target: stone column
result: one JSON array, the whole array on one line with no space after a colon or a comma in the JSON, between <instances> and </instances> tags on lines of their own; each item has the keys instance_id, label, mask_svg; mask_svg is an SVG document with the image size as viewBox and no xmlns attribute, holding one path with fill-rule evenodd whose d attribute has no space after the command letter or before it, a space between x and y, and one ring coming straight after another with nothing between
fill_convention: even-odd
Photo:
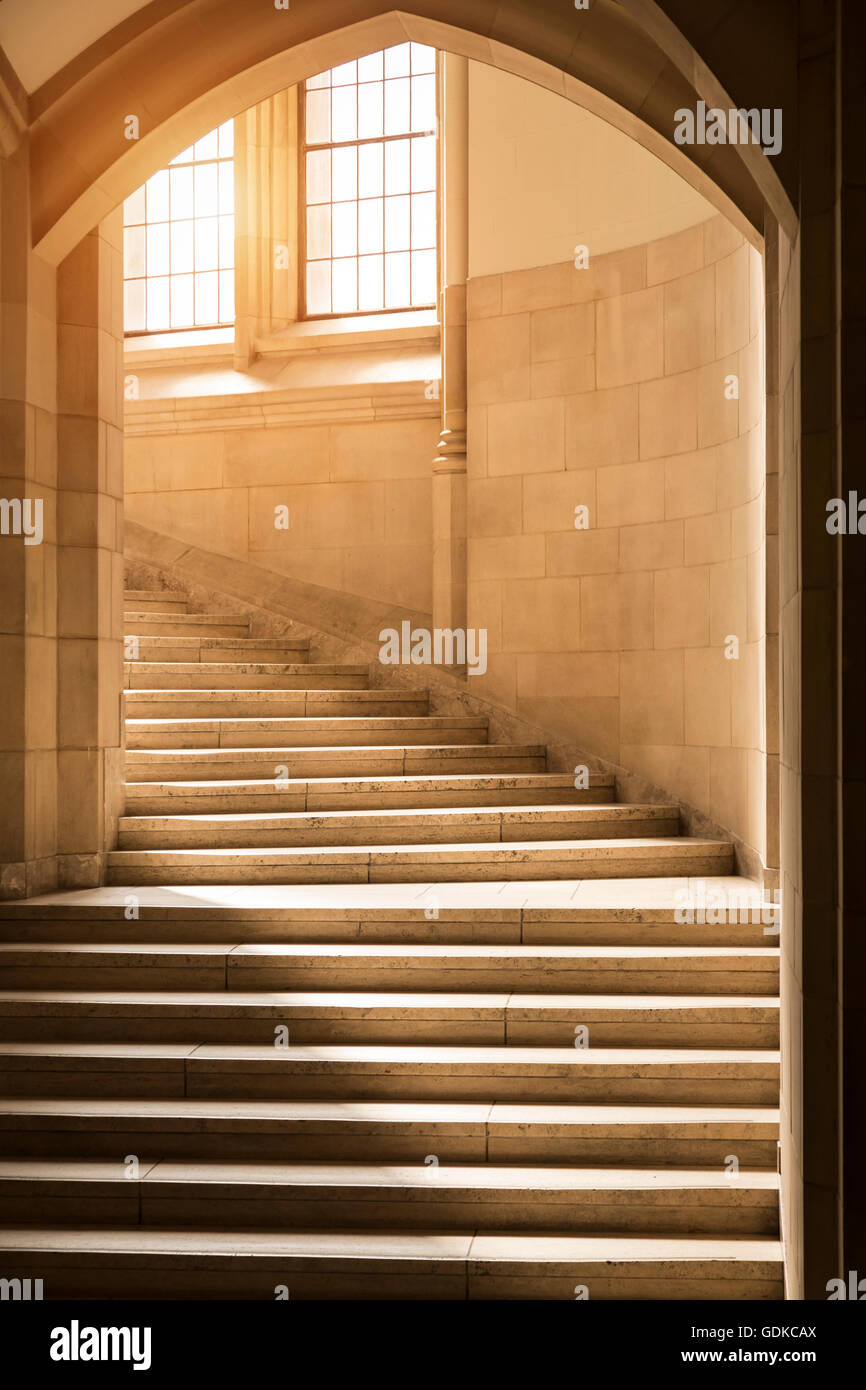
<instances>
[{"instance_id":1,"label":"stone column","mask_svg":"<svg viewBox=\"0 0 866 1390\"><path fill-rule=\"evenodd\" d=\"M436 627L456 629L466 627L467 396L466 391L466 282L468 271L468 61L462 57L444 53L440 60L441 249L442 421L439 449L433 462L432 497L433 529L433 622Z\"/></svg>"},{"instance_id":2,"label":"stone column","mask_svg":"<svg viewBox=\"0 0 866 1390\"><path fill-rule=\"evenodd\" d=\"M249 109L234 120L235 144L234 166L236 190L235 279L236 297L235 368L246 369L254 359L256 337L283 329L298 318L299 292L298 203L298 89L293 87Z\"/></svg>"},{"instance_id":3,"label":"stone column","mask_svg":"<svg viewBox=\"0 0 866 1390\"><path fill-rule=\"evenodd\" d=\"M28 145L14 93L0 86L0 432L0 496L3 500L0 542L0 771L3 793L0 803L0 898L15 898L52 890L57 886L56 813L57 678L55 628L56 590L55 271L30 251Z\"/></svg>"},{"instance_id":4,"label":"stone column","mask_svg":"<svg viewBox=\"0 0 866 1390\"><path fill-rule=\"evenodd\" d=\"M58 455L57 528L57 777L58 865L60 887L91 887L103 881L106 851L114 846L122 796L123 574L123 359L122 214L120 208L91 232L57 268L57 433Z\"/></svg>"}]
</instances>

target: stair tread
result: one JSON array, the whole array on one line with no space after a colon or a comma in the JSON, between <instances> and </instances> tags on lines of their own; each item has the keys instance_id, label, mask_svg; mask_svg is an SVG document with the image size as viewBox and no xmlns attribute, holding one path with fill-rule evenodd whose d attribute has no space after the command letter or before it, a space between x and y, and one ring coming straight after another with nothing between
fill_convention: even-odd
<instances>
[{"instance_id":1,"label":"stair tread","mask_svg":"<svg viewBox=\"0 0 866 1390\"><path fill-rule=\"evenodd\" d=\"M204 1044L68 1042L37 1042L0 1042L0 1056L27 1058L141 1059L192 1058L196 1061L238 1060L253 1063L345 1063L437 1066L448 1065L490 1065L512 1067L531 1065L600 1066L606 1068L648 1066L778 1066L781 1053L772 1049L597 1048L363 1044L313 1044L276 1047L272 1044Z\"/></svg>"},{"instance_id":2,"label":"stair tread","mask_svg":"<svg viewBox=\"0 0 866 1390\"><path fill-rule=\"evenodd\" d=\"M597 1104L499 1101L486 1103L451 1101L309 1100L165 1098L0 1098L0 1115L15 1117L64 1116L68 1118L167 1118L231 1123L244 1121L389 1125L532 1125L582 1126L605 1130L628 1126L652 1126L666 1129L684 1125L708 1126L729 1125L777 1131L780 1118L779 1108L760 1105L697 1105Z\"/></svg>"},{"instance_id":3,"label":"stair tread","mask_svg":"<svg viewBox=\"0 0 866 1390\"><path fill-rule=\"evenodd\" d=\"M571 1192L632 1190L646 1195L654 1191L680 1192L687 1188L699 1189L707 1199L713 1194L752 1189L774 1194L779 1190L779 1174L768 1170L741 1168L737 1173L705 1168L636 1168L441 1163L437 1165L354 1162L342 1163L157 1159L150 1167L143 1157L140 1182L202 1183L253 1186L258 1184L312 1187L356 1186L362 1188L470 1189L480 1194L497 1188L515 1191L548 1190ZM44 1183L91 1182L122 1185L129 1181L120 1162L107 1160L64 1160L0 1159L0 1183L16 1180Z\"/></svg>"},{"instance_id":4,"label":"stair tread","mask_svg":"<svg viewBox=\"0 0 866 1390\"><path fill-rule=\"evenodd\" d=\"M386 824L458 818L470 823L494 824L503 821L549 820L615 821L644 820L669 821L679 815L675 805L606 803L545 804L466 807L368 808L257 812L226 812L123 815L119 819L120 827L139 828L146 823L171 827L184 824L244 827L248 829L285 824L289 826L320 822L337 825L370 824L380 820Z\"/></svg>"},{"instance_id":5,"label":"stair tread","mask_svg":"<svg viewBox=\"0 0 866 1390\"><path fill-rule=\"evenodd\" d=\"M542 995L412 991L402 992L298 991L172 991L76 990L0 990L0 1001L5 1005L79 1003L83 1008L98 1004L110 1009L121 1005L136 1010L158 1009L168 1006L172 1009L237 1012L260 1009L303 1009L379 1013L385 1016L417 1011L478 1012L580 1010L623 1012L741 1010L751 1012L779 1012L779 1000L775 996L582 994Z\"/></svg>"},{"instance_id":6,"label":"stair tread","mask_svg":"<svg viewBox=\"0 0 866 1390\"><path fill-rule=\"evenodd\" d=\"M99 955L207 956L212 955L300 958L352 958L393 960L481 959L512 960L519 964L535 960L597 960L644 959L700 960L744 958L753 961L778 961L779 949L773 946L688 946L646 945L624 946L507 944L419 943L394 944L371 942L304 943L177 943L173 942L133 943L120 942L110 944L87 942L54 943L34 942L0 942L0 957L17 954L38 956Z\"/></svg>"},{"instance_id":7,"label":"stair tread","mask_svg":"<svg viewBox=\"0 0 866 1390\"><path fill-rule=\"evenodd\" d=\"M217 856L227 854L240 857L288 855L308 856L341 855L356 859L368 855L464 855L484 853L502 856L539 855L555 851L562 853L572 850L583 852L594 850L615 855L624 851L639 852L714 850L728 854L731 848L729 841L680 836L659 838L627 837L618 839L556 840L533 840L529 841L433 843L421 845L321 846L288 847L277 849L240 847L228 849L219 848L155 850L132 850L110 851L109 859L119 863L132 855L160 854Z\"/></svg>"},{"instance_id":8,"label":"stair tread","mask_svg":"<svg viewBox=\"0 0 866 1390\"><path fill-rule=\"evenodd\" d=\"M157 758L184 759L203 759L214 757L227 761L266 754L285 755L289 753L301 757L327 753L336 759L347 754L363 754L372 760L376 754L394 756L402 752L418 757L426 753L434 753L453 756L476 754L480 756L509 756L544 753L544 746L531 744L443 744L431 743L400 745L300 745L295 748L279 745L275 746L209 747L153 749L133 749L127 751L127 759L134 761L151 761ZM393 779L399 782L403 780L399 775ZM539 774L523 774L531 777ZM484 774L464 774L474 776Z\"/></svg>"},{"instance_id":9,"label":"stair tread","mask_svg":"<svg viewBox=\"0 0 866 1390\"><path fill-rule=\"evenodd\" d=\"M237 1230L165 1230L138 1226L130 1228L53 1228L44 1225L36 1227L15 1226L0 1230L0 1248L6 1251L38 1250L55 1252L70 1259L78 1252L103 1252L110 1257L126 1254L142 1262L177 1252L191 1256L223 1257L233 1262L243 1255L276 1256L280 1261L292 1254L323 1260L361 1258L379 1261L451 1260L479 1259L512 1263L561 1262L613 1265L628 1261L672 1263L707 1261L748 1266L775 1274L782 1259L781 1243L777 1238L746 1236L534 1235L530 1233L477 1235L430 1232L313 1232Z\"/></svg>"}]
</instances>

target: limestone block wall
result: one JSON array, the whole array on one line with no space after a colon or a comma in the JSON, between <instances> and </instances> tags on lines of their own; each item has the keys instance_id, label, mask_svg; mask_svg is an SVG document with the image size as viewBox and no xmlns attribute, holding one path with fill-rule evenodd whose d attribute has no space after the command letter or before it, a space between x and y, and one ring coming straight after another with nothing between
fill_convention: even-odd
<instances>
[{"instance_id":1,"label":"limestone block wall","mask_svg":"<svg viewBox=\"0 0 866 1390\"><path fill-rule=\"evenodd\" d=\"M431 512L431 465L440 432L436 403L416 417L246 428L205 428L189 433L128 434L125 449L126 517L149 528L286 576L352 595L402 606L424 613L431 610L432 521ZM276 509L288 508L288 526L274 524L286 517Z\"/></svg>"},{"instance_id":2,"label":"limestone block wall","mask_svg":"<svg viewBox=\"0 0 866 1390\"><path fill-rule=\"evenodd\" d=\"M549 728L552 733L655 784L730 830L767 863L766 561L764 417L763 277L761 257L723 217L717 216L675 234L591 259L587 269L572 261L472 278L468 284L468 622L488 630L489 668L475 692Z\"/></svg>"}]
</instances>

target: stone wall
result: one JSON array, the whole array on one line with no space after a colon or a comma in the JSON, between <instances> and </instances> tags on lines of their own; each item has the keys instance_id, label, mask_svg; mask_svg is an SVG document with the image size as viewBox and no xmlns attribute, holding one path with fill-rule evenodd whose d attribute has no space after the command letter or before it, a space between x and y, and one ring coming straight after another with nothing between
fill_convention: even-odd
<instances>
[{"instance_id":1,"label":"stone wall","mask_svg":"<svg viewBox=\"0 0 866 1390\"><path fill-rule=\"evenodd\" d=\"M591 259L587 269L569 262L471 279L468 285L468 398L469 402L468 625L487 629L491 656L480 694L580 744L588 753L631 770L727 828L765 863L776 829L767 825L765 668L766 636L763 284L761 255L721 216L671 236Z\"/></svg>"}]
</instances>

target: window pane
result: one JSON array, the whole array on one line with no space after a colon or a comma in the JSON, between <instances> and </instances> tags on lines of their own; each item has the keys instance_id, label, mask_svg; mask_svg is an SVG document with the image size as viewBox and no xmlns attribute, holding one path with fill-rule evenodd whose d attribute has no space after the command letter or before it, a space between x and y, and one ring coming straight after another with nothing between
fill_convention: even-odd
<instances>
[{"instance_id":1,"label":"window pane","mask_svg":"<svg viewBox=\"0 0 866 1390\"><path fill-rule=\"evenodd\" d=\"M408 196L385 199L385 251L409 250L410 245L410 200Z\"/></svg>"},{"instance_id":2,"label":"window pane","mask_svg":"<svg viewBox=\"0 0 866 1390\"><path fill-rule=\"evenodd\" d=\"M169 281L168 276L147 279L147 329L151 332L170 328Z\"/></svg>"},{"instance_id":3,"label":"window pane","mask_svg":"<svg viewBox=\"0 0 866 1390\"><path fill-rule=\"evenodd\" d=\"M170 270L169 249L169 225L167 222L147 226L147 274L153 276L168 275Z\"/></svg>"},{"instance_id":4,"label":"window pane","mask_svg":"<svg viewBox=\"0 0 866 1390\"><path fill-rule=\"evenodd\" d=\"M326 88L330 87L331 76L330 69L307 80L306 86L308 90L312 90Z\"/></svg>"},{"instance_id":5,"label":"window pane","mask_svg":"<svg viewBox=\"0 0 866 1390\"><path fill-rule=\"evenodd\" d=\"M130 278L144 276L146 272L145 251L145 228L141 226L124 228L124 275Z\"/></svg>"},{"instance_id":6,"label":"window pane","mask_svg":"<svg viewBox=\"0 0 866 1390\"><path fill-rule=\"evenodd\" d=\"M336 87L332 92L332 132L331 139L336 143L355 139L357 135L357 87Z\"/></svg>"},{"instance_id":7,"label":"window pane","mask_svg":"<svg viewBox=\"0 0 866 1390\"><path fill-rule=\"evenodd\" d=\"M358 138L366 138L382 135L383 131L383 88L381 84L369 84L358 88Z\"/></svg>"},{"instance_id":8,"label":"window pane","mask_svg":"<svg viewBox=\"0 0 866 1390\"><path fill-rule=\"evenodd\" d=\"M385 145L385 194L408 193L410 186L410 142L401 140L389 142Z\"/></svg>"},{"instance_id":9,"label":"window pane","mask_svg":"<svg viewBox=\"0 0 866 1390\"><path fill-rule=\"evenodd\" d=\"M365 145L359 146L358 155L359 173L358 171L359 196L363 198L380 196L383 191L383 155L384 145L378 144Z\"/></svg>"},{"instance_id":10,"label":"window pane","mask_svg":"<svg viewBox=\"0 0 866 1390\"><path fill-rule=\"evenodd\" d=\"M386 49L384 54L385 64L385 78L408 75L410 71L410 43Z\"/></svg>"},{"instance_id":11,"label":"window pane","mask_svg":"<svg viewBox=\"0 0 866 1390\"><path fill-rule=\"evenodd\" d=\"M408 252L388 255L385 256L385 308L406 307L410 302L410 256Z\"/></svg>"},{"instance_id":12,"label":"window pane","mask_svg":"<svg viewBox=\"0 0 866 1390\"><path fill-rule=\"evenodd\" d=\"M124 324L127 332L143 332L146 328L146 283L144 279L126 281L124 288Z\"/></svg>"},{"instance_id":13,"label":"window pane","mask_svg":"<svg viewBox=\"0 0 866 1390\"><path fill-rule=\"evenodd\" d=\"M207 135L195 143L194 150L194 156L196 160L215 160L218 156L219 152L218 129L208 133Z\"/></svg>"},{"instance_id":14,"label":"window pane","mask_svg":"<svg viewBox=\"0 0 866 1390\"><path fill-rule=\"evenodd\" d=\"M434 250L413 252L412 257L412 306L432 304L435 302L437 289L436 280L436 254Z\"/></svg>"},{"instance_id":15,"label":"window pane","mask_svg":"<svg viewBox=\"0 0 866 1390\"><path fill-rule=\"evenodd\" d=\"M326 314L331 312L330 286L331 261L310 262L307 268L307 311L311 314Z\"/></svg>"},{"instance_id":16,"label":"window pane","mask_svg":"<svg viewBox=\"0 0 866 1390\"><path fill-rule=\"evenodd\" d=\"M218 172L218 209L221 214L234 214L234 172L233 163L222 163L217 166Z\"/></svg>"},{"instance_id":17,"label":"window pane","mask_svg":"<svg viewBox=\"0 0 866 1390\"><path fill-rule=\"evenodd\" d=\"M194 214L194 173L192 167L170 169L170 178L171 215L173 219L191 218Z\"/></svg>"},{"instance_id":18,"label":"window pane","mask_svg":"<svg viewBox=\"0 0 866 1390\"><path fill-rule=\"evenodd\" d=\"M171 270L174 274L190 272L194 271L194 223L190 220L171 224Z\"/></svg>"},{"instance_id":19,"label":"window pane","mask_svg":"<svg viewBox=\"0 0 866 1390\"><path fill-rule=\"evenodd\" d=\"M425 193L412 196L412 248L434 248L436 244L436 201L434 193Z\"/></svg>"},{"instance_id":20,"label":"window pane","mask_svg":"<svg viewBox=\"0 0 866 1390\"><path fill-rule=\"evenodd\" d=\"M405 78L385 82L385 135L401 134L410 130L410 80Z\"/></svg>"},{"instance_id":21,"label":"window pane","mask_svg":"<svg viewBox=\"0 0 866 1390\"><path fill-rule=\"evenodd\" d=\"M194 324L194 291L193 284L194 278L192 274L176 275L171 278L171 328L178 328L188 327Z\"/></svg>"},{"instance_id":22,"label":"window pane","mask_svg":"<svg viewBox=\"0 0 866 1390\"><path fill-rule=\"evenodd\" d=\"M194 172L195 204L195 218L215 216L219 210L218 187L218 167L215 163L201 166L196 166Z\"/></svg>"},{"instance_id":23,"label":"window pane","mask_svg":"<svg viewBox=\"0 0 866 1390\"><path fill-rule=\"evenodd\" d=\"M384 210L382 198L362 201L358 206L358 249L361 254L382 251L384 231L383 222Z\"/></svg>"},{"instance_id":24,"label":"window pane","mask_svg":"<svg viewBox=\"0 0 866 1390\"><path fill-rule=\"evenodd\" d=\"M224 269L234 267L234 216L221 216L219 220L219 266Z\"/></svg>"},{"instance_id":25,"label":"window pane","mask_svg":"<svg viewBox=\"0 0 866 1390\"><path fill-rule=\"evenodd\" d=\"M307 209L307 255L310 260L317 260L331 256L331 207L327 205L320 205Z\"/></svg>"},{"instance_id":26,"label":"window pane","mask_svg":"<svg viewBox=\"0 0 866 1390\"><path fill-rule=\"evenodd\" d=\"M145 185L146 195L147 217L149 221L160 221L167 220L169 216L169 175L167 170L163 170L152 176Z\"/></svg>"},{"instance_id":27,"label":"window pane","mask_svg":"<svg viewBox=\"0 0 866 1390\"><path fill-rule=\"evenodd\" d=\"M331 178L330 180L331 154L329 150L311 152L307 154L306 171L306 191L308 204L325 202L330 200Z\"/></svg>"},{"instance_id":28,"label":"window pane","mask_svg":"<svg viewBox=\"0 0 866 1390\"><path fill-rule=\"evenodd\" d=\"M219 141L219 158L232 158L234 150L234 120L229 120L219 127L218 131Z\"/></svg>"},{"instance_id":29,"label":"window pane","mask_svg":"<svg viewBox=\"0 0 866 1390\"><path fill-rule=\"evenodd\" d=\"M333 150L332 201L337 202L357 198L357 151L355 146Z\"/></svg>"},{"instance_id":30,"label":"window pane","mask_svg":"<svg viewBox=\"0 0 866 1390\"><path fill-rule=\"evenodd\" d=\"M219 275L215 272L195 275L195 322L197 326L214 324L218 322Z\"/></svg>"},{"instance_id":31,"label":"window pane","mask_svg":"<svg viewBox=\"0 0 866 1390\"><path fill-rule=\"evenodd\" d=\"M331 81L333 87L355 84L357 80L357 61L353 61L337 66L331 70Z\"/></svg>"},{"instance_id":32,"label":"window pane","mask_svg":"<svg viewBox=\"0 0 866 1390\"><path fill-rule=\"evenodd\" d=\"M435 73L435 49L425 45L411 43L411 69L413 74L422 73Z\"/></svg>"},{"instance_id":33,"label":"window pane","mask_svg":"<svg viewBox=\"0 0 866 1390\"><path fill-rule=\"evenodd\" d=\"M306 310L311 315L382 311L435 303L437 291L437 231L436 50L426 45L406 43L337 67L306 84L307 110L315 99L321 119L315 132L308 123L306 143L328 145L330 149L306 150L305 193L307 225ZM329 121L325 119L325 98L330 101Z\"/></svg>"},{"instance_id":34,"label":"window pane","mask_svg":"<svg viewBox=\"0 0 866 1390\"><path fill-rule=\"evenodd\" d=\"M412 165L411 182L412 192L434 190L436 185L436 142L434 137L419 137L411 140L411 161Z\"/></svg>"},{"instance_id":35,"label":"window pane","mask_svg":"<svg viewBox=\"0 0 866 1390\"><path fill-rule=\"evenodd\" d=\"M331 140L330 107L330 93L327 89L326 90L308 91L306 97L306 139L308 144L320 144Z\"/></svg>"},{"instance_id":36,"label":"window pane","mask_svg":"<svg viewBox=\"0 0 866 1390\"><path fill-rule=\"evenodd\" d=\"M381 255L374 256L362 256L359 261L359 310L366 311L382 310L384 306L384 294L383 275L384 261Z\"/></svg>"},{"instance_id":37,"label":"window pane","mask_svg":"<svg viewBox=\"0 0 866 1390\"><path fill-rule=\"evenodd\" d=\"M358 79L360 83L367 83L381 80L383 76L383 62L384 56L383 52L379 51L358 60Z\"/></svg>"},{"instance_id":38,"label":"window pane","mask_svg":"<svg viewBox=\"0 0 866 1390\"><path fill-rule=\"evenodd\" d=\"M209 218L195 221L195 268L196 272L218 270L219 259L218 218Z\"/></svg>"},{"instance_id":39,"label":"window pane","mask_svg":"<svg viewBox=\"0 0 866 1390\"><path fill-rule=\"evenodd\" d=\"M332 311L336 313L348 313L357 311L357 260L351 259L336 260L332 262L333 283L332 292Z\"/></svg>"},{"instance_id":40,"label":"window pane","mask_svg":"<svg viewBox=\"0 0 866 1390\"><path fill-rule=\"evenodd\" d=\"M124 222L126 226L143 223L145 219L145 188L143 185L124 202Z\"/></svg>"},{"instance_id":41,"label":"window pane","mask_svg":"<svg viewBox=\"0 0 866 1390\"><path fill-rule=\"evenodd\" d=\"M234 257L233 120L229 120L178 155L125 202L124 261L126 331L158 332L217 322L219 314L226 311L228 323L233 317Z\"/></svg>"},{"instance_id":42,"label":"window pane","mask_svg":"<svg viewBox=\"0 0 866 1390\"><path fill-rule=\"evenodd\" d=\"M234 294L234 270L222 270L219 277L220 321L224 323L232 323L235 317Z\"/></svg>"},{"instance_id":43,"label":"window pane","mask_svg":"<svg viewBox=\"0 0 866 1390\"><path fill-rule=\"evenodd\" d=\"M333 207L332 236L333 249L332 254L336 256L354 256L357 252L357 202L336 204Z\"/></svg>"},{"instance_id":44,"label":"window pane","mask_svg":"<svg viewBox=\"0 0 866 1390\"><path fill-rule=\"evenodd\" d=\"M412 92L412 112L411 129L416 130L431 131L435 128L436 116L435 79L432 75L428 76L413 77L411 82Z\"/></svg>"}]
</instances>

